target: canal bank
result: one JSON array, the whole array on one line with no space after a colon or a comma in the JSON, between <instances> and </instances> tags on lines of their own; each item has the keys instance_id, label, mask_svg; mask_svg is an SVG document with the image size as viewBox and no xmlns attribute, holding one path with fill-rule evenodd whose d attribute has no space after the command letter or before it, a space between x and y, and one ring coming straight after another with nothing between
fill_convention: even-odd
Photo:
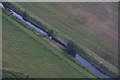
<instances>
[{"instance_id":1,"label":"canal bank","mask_svg":"<svg viewBox=\"0 0 120 80\"><path fill-rule=\"evenodd\" d=\"M99 73L98 70L97 71L94 69L92 69L94 67L92 65L90 66L89 67L87 62L85 62L85 58L84 60L80 55L77 54L75 58L84 65L88 68L92 70L98 74L102 77L105 78L111 78L103 74L101 75L100 71ZM22 21L23 21L27 24L33 28L37 31L43 33L41 34L49 35L47 33L36 27L36 26L29 22L23 19L22 16L21 16L18 14L11 10L11 11L13 14L15 16ZM91 69L91 66L93 67ZM51 37L51 36L50 35L50 37ZM89 64L90 64L90 63L89 62ZM95 70L96 71L94 71L94 70Z\"/></svg>"}]
</instances>

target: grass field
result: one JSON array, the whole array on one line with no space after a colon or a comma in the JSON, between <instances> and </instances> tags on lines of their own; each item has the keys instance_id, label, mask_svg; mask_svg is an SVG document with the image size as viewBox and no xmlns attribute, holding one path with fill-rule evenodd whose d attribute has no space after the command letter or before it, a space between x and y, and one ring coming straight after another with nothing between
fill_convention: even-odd
<instances>
[{"instance_id":1,"label":"grass field","mask_svg":"<svg viewBox=\"0 0 120 80\"><path fill-rule=\"evenodd\" d=\"M117 58L118 52L118 46L117 48L118 42L118 37L117 14L117 3L41 3L43 2L37 3L30 3L26 2L28 3L13 3L15 4L22 9L27 11L30 15L43 23L47 25L47 27L52 29L57 32L57 35L64 40L67 41L67 39L71 39L72 40L92 56L99 60L100 61L106 66L110 69L116 72L117 72L116 68L115 67L117 67L118 56ZM85 20L84 25L81 19L83 19ZM114 67L114 70L113 68Z\"/></svg>"},{"instance_id":2,"label":"grass field","mask_svg":"<svg viewBox=\"0 0 120 80\"><path fill-rule=\"evenodd\" d=\"M7 77L8 78L27 78L29 76L22 74L24 73L15 72L5 68L1 68L3 69L0 69L1 72L2 70L2 79Z\"/></svg>"},{"instance_id":3,"label":"grass field","mask_svg":"<svg viewBox=\"0 0 120 80\"><path fill-rule=\"evenodd\" d=\"M71 78L78 77L94 77L92 78L96 77L90 73L66 57L65 56L64 54L56 49L52 46L46 41L41 38L40 38L37 36L31 31L25 28L25 27L18 23L9 16L4 13L3 12L3 16L4 16L2 20L3 20L3 68L7 68L11 70L19 72L29 76L30 77L52 77L63 77L63 78L67 77Z\"/></svg>"}]
</instances>

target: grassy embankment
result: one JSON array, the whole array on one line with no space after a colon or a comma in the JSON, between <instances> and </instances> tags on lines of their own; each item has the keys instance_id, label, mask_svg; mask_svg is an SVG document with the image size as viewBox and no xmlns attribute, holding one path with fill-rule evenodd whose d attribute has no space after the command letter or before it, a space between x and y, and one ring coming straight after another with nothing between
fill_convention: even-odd
<instances>
[{"instance_id":1,"label":"grassy embankment","mask_svg":"<svg viewBox=\"0 0 120 80\"><path fill-rule=\"evenodd\" d=\"M7 68L13 70L15 70L28 75L31 77L86 77L84 76L91 77L96 77L72 61L66 57L63 53L59 51L48 43L48 42L44 40L36 35L31 31L27 29L23 26L14 20L4 13L3 14L3 51L3 68ZM56 55L58 56L55 56Z\"/></svg>"},{"instance_id":2,"label":"grassy embankment","mask_svg":"<svg viewBox=\"0 0 120 80\"><path fill-rule=\"evenodd\" d=\"M88 53L91 57L93 57L100 62L110 70L117 73L117 68L115 67L117 64L117 48L118 50L116 43L117 45L117 34L116 32L117 28L115 24L118 24L113 21L117 21L113 18L111 17L116 17L116 8L114 5L116 4L108 3L86 3L13 3L15 4L22 9L28 12L31 16L35 18L41 22L47 25L48 28L53 29L56 33L57 31L57 36L59 36L59 37L67 42L68 38L72 40ZM88 18L85 24L86 25L81 24L78 19L79 17L80 19L81 15L86 16L86 18ZM113 22L112 26L106 25L111 22ZM94 9L94 6L96 6L96 9ZM104 21L105 22L104 25L102 25ZM99 8L102 6L104 8ZM109 9L110 5L111 7L111 9ZM115 10L112 12L113 8ZM89 22L92 21L94 22ZM113 55L114 53L114 57ZM110 11L111 10L111 13ZM95 23L97 24L94 24ZM103 26L100 26L101 25ZM113 27L114 26L116 27ZM110 41L111 40L113 41Z\"/></svg>"}]
</instances>

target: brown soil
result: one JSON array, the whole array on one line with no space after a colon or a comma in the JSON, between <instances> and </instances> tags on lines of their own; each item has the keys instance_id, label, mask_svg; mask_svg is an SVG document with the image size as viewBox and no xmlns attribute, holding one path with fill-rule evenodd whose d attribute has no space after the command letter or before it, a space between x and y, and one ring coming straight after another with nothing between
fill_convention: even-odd
<instances>
[{"instance_id":1,"label":"brown soil","mask_svg":"<svg viewBox=\"0 0 120 80\"><path fill-rule=\"evenodd\" d=\"M60 3L62 4L59 4L64 10L68 12L72 15L77 16L76 20L77 19L81 24L83 22L87 29L98 36L98 37L106 43L111 46L113 46L117 48L118 40L118 33L117 29L118 31L117 27L119 27L115 24L118 24L117 19L114 18L117 18L117 10L116 12L112 8L113 7L114 7L114 3L113 5L112 3L110 4L101 4L102 7L102 5L106 7L104 9L100 11L100 10L98 11L99 8L98 8L96 4L95 8L96 6L96 10L94 10L90 8L90 9L94 11L84 10L85 9L80 7L74 8L70 5L65 3ZM98 12L100 14L99 12L101 12L102 15L102 11L108 12L103 14L105 15L98 16ZM101 20L100 16L101 17L105 17L105 18ZM108 16L103 16L106 15ZM81 2L80 4L82 4ZM88 5L87 7L89 7ZM111 6L111 9L110 7Z\"/></svg>"}]
</instances>

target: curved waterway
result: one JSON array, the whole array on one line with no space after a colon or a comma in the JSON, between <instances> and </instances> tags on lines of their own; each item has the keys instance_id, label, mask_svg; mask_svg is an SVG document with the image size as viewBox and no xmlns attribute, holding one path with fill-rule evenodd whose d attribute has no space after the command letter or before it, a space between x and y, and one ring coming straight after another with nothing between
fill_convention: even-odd
<instances>
[{"instance_id":1,"label":"curved waterway","mask_svg":"<svg viewBox=\"0 0 120 80\"><path fill-rule=\"evenodd\" d=\"M36 27L36 26L29 22L23 19L24 18L12 10L10 10L13 14L15 16L19 19L26 23L28 25L33 28L37 31L42 33L43 34L47 35L47 33L40 29Z\"/></svg>"},{"instance_id":2,"label":"curved waterway","mask_svg":"<svg viewBox=\"0 0 120 80\"><path fill-rule=\"evenodd\" d=\"M88 68L92 70L92 71L96 73L100 76L104 78L110 78L110 77L102 73L93 66L87 61L78 54L76 54L75 59L79 61L79 62L83 64Z\"/></svg>"},{"instance_id":3,"label":"curved waterway","mask_svg":"<svg viewBox=\"0 0 120 80\"><path fill-rule=\"evenodd\" d=\"M76 54L75 59L77 60L88 68L90 69L97 74L103 78L112 78L102 73L93 66L87 61L78 54ZM19 19L26 23L27 24L31 27L35 29L37 31L43 33L41 34L49 35L47 33L40 29L36 27L36 26L29 22L23 19L24 18L12 10L10 10L13 14L15 16ZM4 7L1 2L0 4L3 8ZM51 35L50 38L51 40Z\"/></svg>"}]
</instances>

